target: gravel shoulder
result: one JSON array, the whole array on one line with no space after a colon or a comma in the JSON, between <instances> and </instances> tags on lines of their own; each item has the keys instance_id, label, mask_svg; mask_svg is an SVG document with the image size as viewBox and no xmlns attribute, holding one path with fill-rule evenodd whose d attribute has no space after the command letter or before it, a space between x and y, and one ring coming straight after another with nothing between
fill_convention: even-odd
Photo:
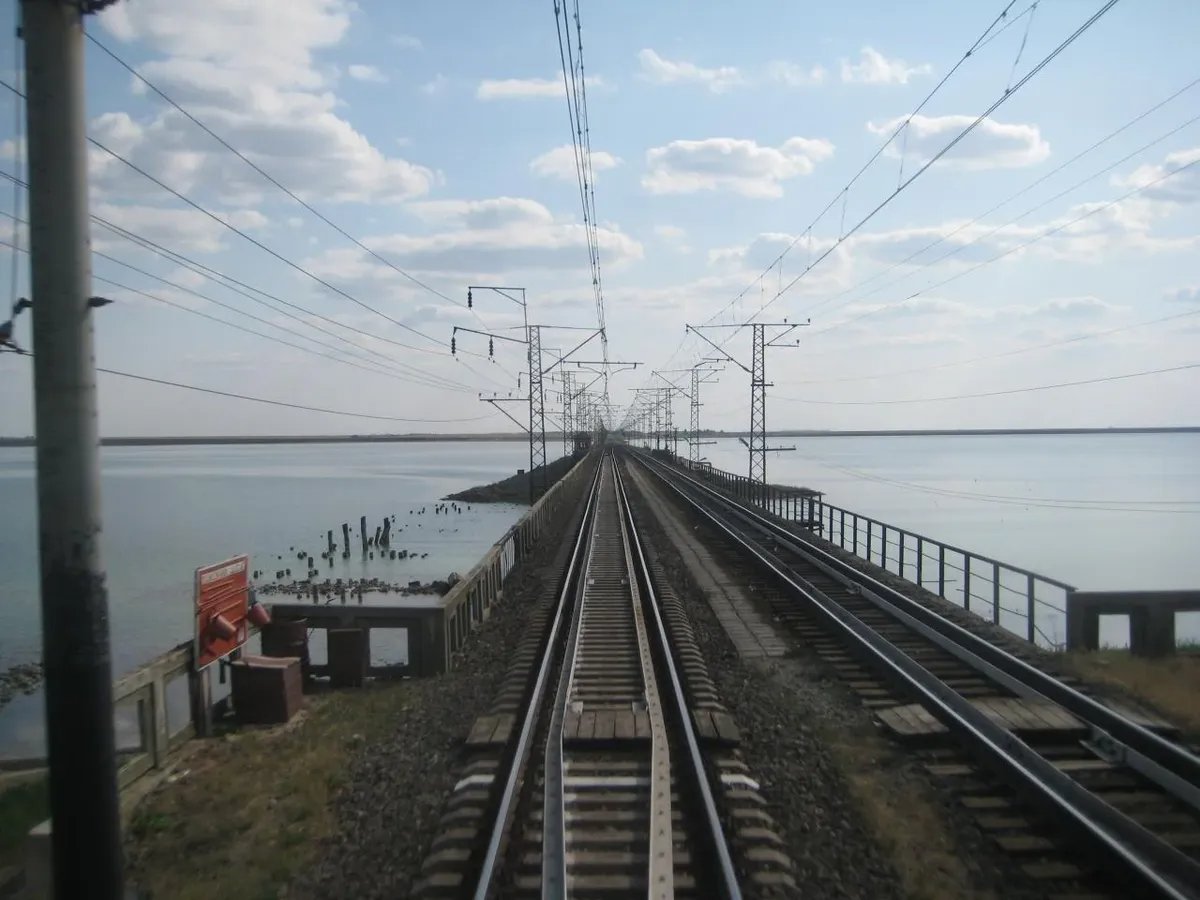
<instances>
[{"instance_id":1,"label":"gravel shoulder","mask_svg":"<svg viewBox=\"0 0 1200 900\"><path fill-rule=\"evenodd\" d=\"M648 529L685 605L722 700L735 717L743 737L742 749L796 865L796 877L804 896L895 898L983 898L1023 896L1010 877L1009 861L990 844L953 798L931 778L915 760L879 734L873 719L854 695L813 656L797 650L782 658L741 659L650 509L679 511L654 491L650 504L640 498L641 524Z\"/></svg>"}]
</instances>

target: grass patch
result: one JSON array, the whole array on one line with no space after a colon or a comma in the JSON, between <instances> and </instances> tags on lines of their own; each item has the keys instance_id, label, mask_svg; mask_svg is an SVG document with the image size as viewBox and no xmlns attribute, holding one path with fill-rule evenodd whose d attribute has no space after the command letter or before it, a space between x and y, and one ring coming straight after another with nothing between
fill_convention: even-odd
<instances>
[{"instance_id":1,"label":"grass patch","mask_svg":"<svg viewBox=\"0 0 1200 900\"><path fill-rule=\"evenodd\" d=\"M870 834L895 868L905 895L912 900L994 900L996 895L987 888L975 885L970 868L961 857L960 847L944 812L923 787L889 770L895 750L877 734L864 728L837 729L822 726L816 729L841 774Z\"/></svg>"},{"instance_id":2,"label":"grass patch","mask_svg":"<svg viewBox=\"0 0 1200 900\"><path fill-rule=\"evenodd\" d=\"M1084 679L1113 686L1149 703L1188 734L1200 734L1200 704L1195 700L1200 689L1200 654L1185 647L1174 655L1155 659L1133 656L1125 649L1105 649L1088 652L1069 652L1062 655L1066 664Z\"/></svg>"},{"instance_id":3,"label":"grass patch","mask_svg":"<svg viewBox=\"0 0 1200 900\"><path fill-rule=\"evenodd\" d=\"M258 900L279 895L280 890L315 860L322 839L331 834L335 824L331 800L344 780L349 758L356 748L389 733L404 708L409 691L405 682L371 685L364 689L309 696L304 717L285 727L244 729L210 740L187 760L190 771L173 784L165 784L146 797L132 814L126 836L130 881L153 896L183 900Z\"/></svg>"},{"instance_id":4,"label":"grass patch","mask_svg":"<svg viewBox=\"0 0 1200 900\"><path fill-rule=\"evenodd\" d=\"M21 857L26 837L30 829L49 817L48 782L43 778L38 780L16 785L0 793L0 865L10 864Z\"/></svg>"}]
</instances>

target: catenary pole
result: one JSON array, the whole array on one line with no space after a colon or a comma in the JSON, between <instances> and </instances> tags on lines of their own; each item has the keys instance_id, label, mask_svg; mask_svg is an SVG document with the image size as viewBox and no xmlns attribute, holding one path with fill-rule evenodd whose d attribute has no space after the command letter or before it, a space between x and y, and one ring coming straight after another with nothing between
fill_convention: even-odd
<instances>
[{"instance_id":1,"label":"catenary pole","mask_svg":"<svg viewBox=\"0 0 1200 900\"><path fill-rule=\"evenodd\" d=\"M56 897L114 900L122 895L122 865L116 776L107 590L100 546L101 525L96 387L91 293L82 10L90 5L52 0L23 0L30 197L30 234L40 575L54 886Z\"/></svg>"}]
</instances>

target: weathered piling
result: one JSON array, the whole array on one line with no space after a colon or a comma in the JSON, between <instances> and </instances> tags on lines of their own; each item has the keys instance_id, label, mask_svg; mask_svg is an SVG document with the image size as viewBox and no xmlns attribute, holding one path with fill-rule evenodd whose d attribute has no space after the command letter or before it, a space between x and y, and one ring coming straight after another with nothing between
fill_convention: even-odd
<instances>
[{"instance_id":1,"label":"weathered piling","mask_svg":"<svg viewBox=\"0 0 1200 900\"><path fill-rule=\"evenodd\" d=\"M333 540L333 532L331 529L327 531L327 551L330 557L334 554L335 547Z\"/></svg>"},{"instance_id":2,"label":"weathered piling","mask_svg":"<svg viewBox=\"0 0 1200 900\"><path fill-rule=\"evenodd\" d=\"M364 556L367 554L368 542L367 526L366 521L366 515L360 517L360 533L362 548L362 552Z\"/></svg>"},{"instance_id":3,"label":"weathered piling","mask_svg":"<svg viewBox=\"0 0 1200 900\"><path fill-rule=\"evenodd\" d=\"M349 529L348 523L343 523L342 528L343 540L342 544L343 550L343 558L349 558L350 554Z\"/></svg>"}]
</instances>

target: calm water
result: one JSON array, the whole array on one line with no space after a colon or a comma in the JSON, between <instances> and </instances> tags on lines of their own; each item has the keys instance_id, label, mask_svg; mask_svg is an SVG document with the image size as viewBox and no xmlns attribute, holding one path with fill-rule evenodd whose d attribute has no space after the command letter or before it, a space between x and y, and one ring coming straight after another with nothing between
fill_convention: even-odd
<instances>
[{"instance_id":1,"label":"calm water","mask_svg":"<svg viewBox=\"0 0 1200 900\"><path fill-rule=\"evenodd\" d=\"M416 515L446 493L506 476L524 465L527 450L521 442L133 448L106 448L103 453L104 548L111 598L115 670L122 673L190 636L193 569L244 551L252 554L256 568L299 570L292 547L320 556L325 532L367 515L371 528L392 513L400 530L392 546L430 554L427 559L363 562L357 555L322 570L334 577L382 577L392 581L433 580L456 570L464 574L519 515L520 507L475 505L461 516ZM796 439L797 452L771 454L768 473L772 481L802 484L824 491L830 502L1089 589L1195 588L1200 579L1200 435L1116 435L1108 436L989 436ZM26 449L0 449L0 482L5 500L0 532L0 669L39 656L33 453ZM40 696L17 699L0 714L0 754L26 755L40 751ZM732 439L704 448L715 466L740 473L746 469L746 450ZM1181 621L1181 635L1200 638L1200 621ZM1122 642L1123 634L1106 628L1104 640Z\"/></svg>"},{"instance_id":2,"label":"calm water","mask_svg":"<svg viewBox=\"0 0 1200 900\"><path fill-rule=\"evenodd\" d=\"M456 571L465 574L518 517L523 508L511 505L475 505L460 515L433 515L432 506L445 494L508 476L526 465L527 449L521 442L103 448L102 454L103 548L108 575L115 673L124 673L190 636L193 569L244 552L252 554L252 566L274 572L289 567L299 575L304 565L289 548L308 551L329 577L380 577L393 582L430 581ZM0 482L5 500L0 529L0 667L40 658L40 615L37 588L36 499L32 449L0 448ZM430 555L424 559L363 561L358 553L330 567L319 559L329 528L339 543L341 522L357 530L360 515L367 515L370 530L394 513L393 547ZM23 756L41 752L40 694L16 699L0 713L0 754Z\"/></svg>"},{"instance_id":3,"label":"calm water","mask_svg":"<svg viewBox=\"0 0 1200 900\"><path fill-rule=\"evenodd\" d=\"M767 477L774 482L801 484L825 492L828 502L1090 590L1183 589L1200 586L1200 434L1066 435L841 437L774 439L772 445L796 445L796 451L770 454ZM747 450L735 440L722 440L704 448L715 467L741 473L747 471ZM1200 615L1186 614L1178 619L1179 637L1200 638ZM1101 640L1122 644L1127 641L1127 626L1105 620Z\"/></svg>"}]
</instances>

